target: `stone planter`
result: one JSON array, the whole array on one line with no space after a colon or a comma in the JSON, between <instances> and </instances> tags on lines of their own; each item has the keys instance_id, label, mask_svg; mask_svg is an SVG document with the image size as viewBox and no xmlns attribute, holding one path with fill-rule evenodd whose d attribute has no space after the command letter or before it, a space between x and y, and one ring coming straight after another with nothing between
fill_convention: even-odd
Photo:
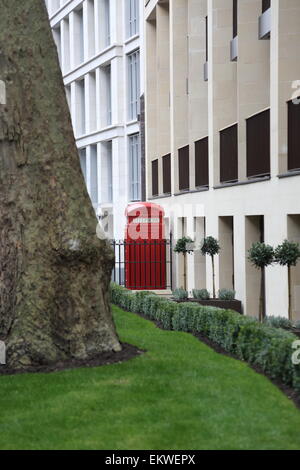
<instances>
[{"instance_id":1,"label":"stone planter","mask_svg":"<svg viewBox=\"0 0 300 470\"><path fill-rule=\"evenodd\" d=\"M189 299L190 302L194 302L204 306L217 307L223 309L229 310L233 310L241 314L243 313L242 308L242 302L238 300L229 300L211 299L207 300Z\"/></svg>"},{"instance_id":2,"label":"stone planter","mask_svg":"<svg viewBox=\"0 0 300 470\"><path fill-rule=\"evenodd\" d=\"M171 298L174 302L179 303L191 302L200 304L201 305L220 308L220 309L231 310L235 311L238 313L243 314L242 307L242 302L238 300L223 300L217 299L201 300L195 299L179 300L172 298Z\"/></svg>"}]
</instances>

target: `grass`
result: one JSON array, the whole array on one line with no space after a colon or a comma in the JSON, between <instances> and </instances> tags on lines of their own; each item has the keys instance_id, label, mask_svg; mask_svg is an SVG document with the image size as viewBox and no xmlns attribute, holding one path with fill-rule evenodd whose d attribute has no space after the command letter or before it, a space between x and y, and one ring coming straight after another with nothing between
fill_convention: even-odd
<instances>
[{"instance_id":1,"label":"grass","mask_svg":"<svg viewBox=\"0 0 300 470\"><path fill-rule=\"evenodd\" d=\"M288 398L263 376L256 373L246 364L218 354L189 334L159 330L152 323L114 307L114 315L121 340L147 350L146 354L124 363L89 369L80 369L48 374L30 374L0 378L0 449L102 449L106 450L139 449L153 450L186 449L300 449L300 412Z\"/></svg>"}]
</instances>

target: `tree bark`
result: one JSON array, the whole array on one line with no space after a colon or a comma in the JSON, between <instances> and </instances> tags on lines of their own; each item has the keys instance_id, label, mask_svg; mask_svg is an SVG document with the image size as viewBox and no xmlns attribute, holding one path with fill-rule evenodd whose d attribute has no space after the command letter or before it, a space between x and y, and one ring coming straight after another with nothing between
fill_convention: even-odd
<instances>
[{"instance_id":1,"label":"tree bark","mask_svg":"<svg viewBox=\"0 0 300 470\"><path fill-rule=\"evenodd\" d=\"M85 185L81 170L55 45L52 36L44 0L2 0L0 20L0 79L6 83L7 102L5 106L0 105L0 337L7 345L7 366L21 369L30 366L49 364L70 358L89 359L105 351L118 351L121 347L117 337L111 314L108 291L113 261L113 254L108 244L96 237L97 221Z\"/></svg>"},{"instance_id":2,"label":"tree bark","mask_svg":"<svg viewBox=\"0 0 300 470\"><path fill-rule=\"evenodd\" d=\"M259 321L262 322L263 322L265 316L264 305L264 300L265 302L264 295L264 268L261 268L261 282L260 291L259 310Z\"/></svg>"},{"instance_id":3,"label":"tree bark","mask_svg":"<svg viewBox=\"0 0 300 470\"><path fill-rule=\"evenodd\" d=\"M216 296L215 283L215 271L214 258L215 257L211 256L212 262L212 266L213 282L213 297L215 300Z\"/></svg>"},{"instance_id":4,"label":"tree bark","mask_svg":"<svg viewBox=\"0 0 300 470\"><path fill-rule=\"evenodd\" d=\"M291 281L291 266L288 265L288 297L289 301L288 312L289 320L293 321L292 320L293 318L292 311L292 304Z\"/></svg>"}]
</instances>

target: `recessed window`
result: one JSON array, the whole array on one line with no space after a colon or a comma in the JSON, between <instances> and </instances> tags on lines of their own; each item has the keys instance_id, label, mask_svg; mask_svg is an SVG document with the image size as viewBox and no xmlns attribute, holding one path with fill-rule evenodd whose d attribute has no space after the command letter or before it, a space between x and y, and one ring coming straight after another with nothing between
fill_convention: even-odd
<instances>
[{"instance_id":1,"label":"recessed window","mask_svg":"<svg viewBox=\"0 0 300 470\"><path fill-rule=\"evenodd\" d=\"M300 104L295 104L299 101L295 102L291 101L288 102L288 170L296 170L300 169L300 130Z\"/></svg>"},{"instance_id":2,"label":"recessed window","mask_svg":"<svg viewBox=\"0 0 300 470\"><path fill-rule=\"evenodd\" d=\"M238 34L238 0L233 0L233 38L235 38Z\"/></svg>"},{"instance_id":3,"label":"recessed window","mask_svg":"<svg viewBox=\"0 0 300 470\"><path fill-rule=\"evenodd\" d=\"M139 134L129 136L129 163L130 169L129 167L130 181L130 199L134 201L140 200L141 196L141 160L139 140Z\"/></svg>"},{"instance_id":4,"label":"recessed window","mask_svg":"<svg viewBox=\"0 0 300 470\"><path fill-rule=\"evenodd\" d=\"M126 7L127 29L127 38L129 38L139 33L139 1L137 0L126 0Z\"/></svg>"},{"instance_id":5,"label":"recessed window","mask_svg":"<svg viewBox=\"0 0 300 470\"><path fill-rule=\"evenodd\" d=\"M163 168L163 193L166 194L171 194L171 155L169 154L164 156L163 156L162 160Z\"/></svg>"},{"instance_id":6,"label":"recessed window","mask_svg":"<svg viewBox=\"0 0 300 470\"><path fill-rule=\"evenodd\" d=\"M247 119L247 177L264 176L270 174L270 110L267 110Z\"/></svg>"},{"instance_id":7,"label":"recessed window","mask_svg":"<svg viewBox=\"0 0 300 470\"><path fill-rule=\"evenodd\" d=\"M220 132L220 182L223 183L233 182L237 181L238 177L238 125L236 124L225 129Z\"/></svg>"},{"instance_id":8,"label":"recessed window","mask_svg":"<svg viewBox=\"0 0 300 470\"><path fill-rule=\"evenodd\" d=\"M209 156L208 149L208 137L204 138L195 142L195 187L209 186L209 171L208 160Z\"/></svg>"},{"instance_id":9,"label":"recessed window","mask_svg":"<svg viewBox=\"0 0 300 470\"><path fill-rule=\"evenodd\" d=\"M159 194L158 175L158 159L157 159L153 161L152 162L152 196L156 196Z\"/></svg>"},{"instance_id":10,"label":"recessed window","mask_svg":"<svg viewBox=\"0 0 300 470\"><path fill-rule=\"evenodd\" d=\"M263 13L271 7L271 0L262 0L262 13Z\"/></svg>"},{"instance_id":11,"label":"recessed window","mask_svg":"<svg viewBox=\"0 0 300 470\"><path fill-rule=\"evenodd\" d=\"M139 51L136 51L128 56L128 86L129 108L129 120L137 120L139 112L140 106L140 55Z\"/></svg>"},{"instance_id":12,"label":"recessed window","mask_svg":"<svg viewBox=\"0 0 300 470\"><path fill-rule=\"evenodd\" d=\"M179 182L179 190L181 191L188 190L190 186L189 179L189 146L186 146L178 150L178 160Z\"/></svg>"}]
</instances>

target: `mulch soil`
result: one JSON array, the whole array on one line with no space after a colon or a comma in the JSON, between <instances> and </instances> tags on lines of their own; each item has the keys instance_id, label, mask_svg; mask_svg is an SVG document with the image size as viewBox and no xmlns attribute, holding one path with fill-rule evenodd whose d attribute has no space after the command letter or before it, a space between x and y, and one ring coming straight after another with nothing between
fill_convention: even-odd
<instances>
[{"instance_id":1,"label":"mulch soil","mask_svg":"<svg viewBox=\"0 0 300 470\"><path fill-rule=\"evenodd\" d=\"M94 358L89 360L78 360L72 359L68 361L60 362L53 365L44 365L33 367L29 367L20 371L20 370L9 369L2 365L0 365L0 376L4 376L28 373L49 373L79 368L94 367L109 365L124 362L139 356L145 352L134 346L126 343L121 343L123 349L119 352L105 352Z\"/></svg>"}]
</instances>

